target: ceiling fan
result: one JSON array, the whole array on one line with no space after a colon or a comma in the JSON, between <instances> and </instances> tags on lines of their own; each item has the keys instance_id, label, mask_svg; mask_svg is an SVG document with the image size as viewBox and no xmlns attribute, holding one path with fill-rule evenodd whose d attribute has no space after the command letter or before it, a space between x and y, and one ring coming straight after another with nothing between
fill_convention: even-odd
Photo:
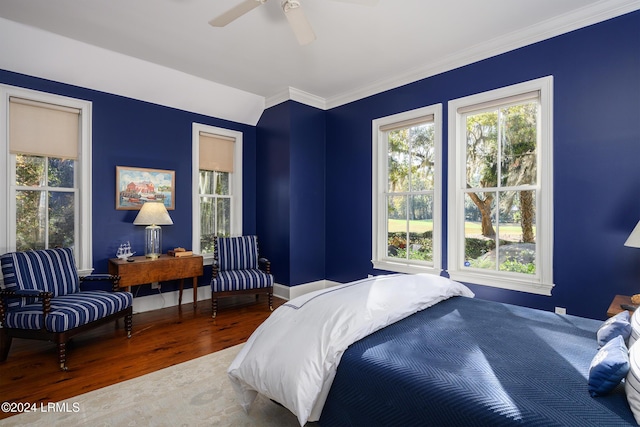
<instances>
[{"instance_id":1,"label":"ceiling fan","mask_svg":"<svg viewBox=\"0 0 640 427\"><path fill-rule=\"evenodd\" d=\"M301 4L299 0L281 0L281 6L290 25L300 45L305 45L310 43L315 40L316 36L312 28L303 11ZM245 0L213 19L208 23L215 27L223 27L257 7L265 3L268 0ZM374 6L379 0L333 0L336 1Z\"/></svg>"}]
</instances>

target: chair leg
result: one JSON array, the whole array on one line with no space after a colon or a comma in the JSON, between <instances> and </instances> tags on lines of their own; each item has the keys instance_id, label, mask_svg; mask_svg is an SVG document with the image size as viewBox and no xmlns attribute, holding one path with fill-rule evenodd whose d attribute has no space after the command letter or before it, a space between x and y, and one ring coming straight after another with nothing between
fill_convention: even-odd
<instances>
[{"instance_id":1,"label":"chair leg","mask_svg":"<svg viewBox=\"0 0 640 427\"><path fill-rule=\"evenodd\" d=\"M0 361L6 361L12 341L12 337L10 336L5 328L0 328Z\"/></svg>"},{"instance_id":2,"label":"chair leg","mask_svg":"<svg viewBox=\"0 0 640 427\"><path fill-rule=\"evenodd\" d=\"M268 295L268 299L269 307L270 311L273 311L273 293L269 293Z\"/></svg>"},{"instance_id":3,"label":"chair leg","mask_svg":"<svg viewBox=\"0 0 640 427\"><path fill-rule=\"evenodd\" d=\"M125 329L127 333L127 338L131 338L132 326L132 313L130 313L125 316Z\"/></svg>"},{"instance_id":4,"label":"chair leg","mask_svg":"<svg viewBox=\"0 0 640 427\"><path fill-rule=\"evenodd\" d=\"M215 318L217 313L217 298L213 297L212 298L212 318Z\"/></svg>"},{"instance_id":5,"label":"chair leg","mask_svg":"<svg viewBox=\"0 0 640 427\"><path fill-rule=\"evenodd\" d=\"M57 343L58 350L58 354L60 369L64 371L67 371L68 369L66 365L66 343L65 341L61 341Z\"/></svg>"}]
</instances>

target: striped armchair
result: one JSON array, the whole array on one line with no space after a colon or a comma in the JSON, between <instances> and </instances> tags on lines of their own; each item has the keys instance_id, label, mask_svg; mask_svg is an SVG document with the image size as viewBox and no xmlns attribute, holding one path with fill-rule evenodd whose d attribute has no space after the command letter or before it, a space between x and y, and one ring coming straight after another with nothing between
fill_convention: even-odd
<instances>
[{"instance_id":1,"label":"striped armchair","mask_svg":"<svg viewBox=\"0 0 640 427\"><path fill-rule=\"evenodd\" d=\"M50 340L57 344L60 368L66 371L66 343L73 336L90 328L124 317L127 336L131 337L132 319L132 294L128 292L117 292L119 276L97 275L78 277L72 248L61 248L9 253L0 256L0 262L4 284L0 293L0 361L6 361L13 337ZM80 291L81 282L107 280L111 282L113 291L94 290L88 291Z\"/></svg>"},{"instance_id":2,"label":"striped armchair","mask_svg":"<svg viewBox=\"0 0 640 427\"><path fill-rule=\"evenodd\" d=\"M267 294L269 309L273 311L272 302L274 278L270 273L270 262L264 258L259 258L258 251L257 236L243 236L239 237L214 238L214 258L211 283L212 297L212 317L216 318L218 298L246 294L255 294L257 299L260 294Z\"/></svg>"}]
</instances>

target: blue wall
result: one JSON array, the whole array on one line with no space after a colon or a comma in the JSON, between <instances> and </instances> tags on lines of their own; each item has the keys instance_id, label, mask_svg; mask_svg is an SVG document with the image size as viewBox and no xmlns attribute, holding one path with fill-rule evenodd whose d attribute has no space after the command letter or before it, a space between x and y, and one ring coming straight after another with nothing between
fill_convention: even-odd
<instances>
[{"instance_id":1,"label":"blue wall","mask_svg":"<svg viewBox=\"0 0 640 427\"><path fill-rule=\"evenodd\" d=\"M327 196L326 279L343 282L378 273L371 266L371 123L373 119L441 102L444 109L444 157L447 163L447 102L453 99L549 75L554 75L554 203L555 219L554 278L555 286L550 297L478 286L470 286L478 297L551 310L556 306L567 307L568 313L603 319L613 295L640 293L640 250L622 246L640 216L640 30L640 11L630 14L463 67L327 111L327 139L326 180ZM443 248L446 263L446 226ZM445 199L442 217L448 216Z\"/></svg>"},{"instance_id":2,"label":"blue wall","mask_svg":"<svg viewBox=\"0 0 640 427\"><path fill-rule=\"evenodd\" d=\"M93 224L93 252L95 272L107 272L108 258L113 258L120 243L129 240L137 254L144 253L144 228L132 224L138 211L115 210L116 166L128 166L174 170L176 187L175 210L168 211L175 224L163 227L163 250L178 246L191 247L192 237L192 193L191 184L192 162L192 122L222 127L243 132L243 229L246 234L256 233L256 183L256 127L200 115L114 95L0 70L0 83L92 101L93 111L93 173L92 202ZM201 283L208 283L211 274L201 277ZM139 295L147 293L143 288Z\"/></svg>"},{"instance_id":3,"label":"blue wall","mask_svg":"<svg viewBox=\"0 0 640 427\"><path fill-rule=\"evenodd\" d=\"M296 102L289 101L267 109L258 123L258 193L257 197L258 225L261 252L271 260L273 273L277 282L291 286L325 279L325 127L325 112Z\"/></svg>"}]
</instances>

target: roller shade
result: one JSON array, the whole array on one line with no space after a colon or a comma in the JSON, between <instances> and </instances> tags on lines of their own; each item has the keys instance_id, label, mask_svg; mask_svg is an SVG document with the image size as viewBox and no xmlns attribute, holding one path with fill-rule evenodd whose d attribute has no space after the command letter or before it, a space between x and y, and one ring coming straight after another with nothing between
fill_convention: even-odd
<instances>
[{"instance_id":1,"label":"roller shade","mask_svg":"<svg viewBox=\"0 0 640 427\"><path fill-rule=\"evenodd\" d=\"M210 134L211 133L199 132L199 169L206 170L233 173L234 149L235 138L226 137L226 136Z\"/></svg>"},{"instance_id":2,"label":"roller shade","mask_svg":"<svg viewBox=\"0 0 640 427\"><path fill-rule=\"evenodd\" d=\"M430 123L434 121L434 115L432 114L430 115L422 116L398 122L391 123L386 125L380 126L379 130L382 132L394 131L395 130L403 129L423 124Z\"/></svg>"},{"instance_id":3,"label":"roller shade","mask_svg":"<svg viewBox=\"0 0 640 427\"><path fill-rule=\"evenodd\" d=\"M540 91L532 91L508 97L493 100L463 107L458 108L457 112L460 114L479 111L484 111L508 105L523 103L528 101L539 100L540 96Z\"/></svg>"},{"instance_id":4,"label":"roller shade","mask_svg":"<svg viewBox=\"0 0 640 427\"><path fill-rule=\"evenodd\" d=\"M72 108L19 98L11 97L9 104L9 138L10 152L14 154L21 154L78 160L80 126L80 110Z\"/></svg>"}]
</instances>

